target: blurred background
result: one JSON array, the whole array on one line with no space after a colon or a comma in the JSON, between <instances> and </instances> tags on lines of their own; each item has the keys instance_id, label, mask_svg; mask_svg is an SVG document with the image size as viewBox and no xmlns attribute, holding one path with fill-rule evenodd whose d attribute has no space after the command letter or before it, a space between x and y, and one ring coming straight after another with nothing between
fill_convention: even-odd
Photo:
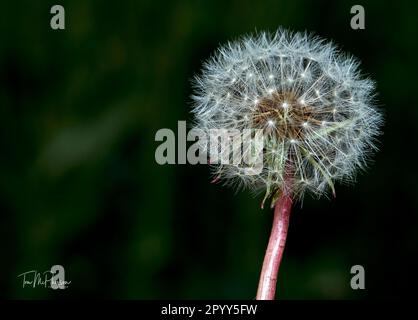
<instances>
[{"instance_id":1,"label":"blurred background","mask_svg":"<svg viewBox=\"0 0 418 320\"><path fill-rule=\"evenodd\" d=\"M386 119L380 150L366 174L359 175L356 186L337 186L337 199L316 201L306 196L303 206L296 205L292 214L288 240L278 282L278 299L361 299L394 298L416 295L418 240L418 171L414 155L418 133L418 110L416 100L417 4L413 2L276 0L272 1L112 1L1 1L0 11L0 298L76 298L154 299L159 298L194 299L253 299L271 226L272 211L259 209L261 198L210 183L209 168L202 165L157 165L153 154L160 143L153 140L159 128L177 130L177 120L190 120L190 80L219 44L257 30L274 31L279 25L296 31L308 30L331 40L361 59L363 72L377 81L378 99ZM63 265L70 285L66 290L22 287L21 273L31 270L46 271L56 264ZM351 30L350 7L362 3L366 13L366 30ZM66 30L52 30L50 9L56 3L65 7ZM358 264L365 266L366 290L352 290L350 268Z\"/></svg>"}]
</instances>

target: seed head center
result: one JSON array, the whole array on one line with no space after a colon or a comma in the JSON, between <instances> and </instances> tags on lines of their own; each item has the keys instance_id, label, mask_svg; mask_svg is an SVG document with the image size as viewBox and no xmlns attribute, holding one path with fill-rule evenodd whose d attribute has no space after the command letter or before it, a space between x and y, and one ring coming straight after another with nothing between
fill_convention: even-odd
<instances>
[{"instance_id":1,"label":"seed head center","mask_svg":"<svg viewBox=\"0 0 418 320\"><path fill-rule=\"evenodd\" d=\"M311 122L317 122L313 118L313 108L305 103L304 99L298 99L295 93L290 91L288 92L275 92L261 99L258 103L252 115L252 124L254 128L259 128L263 129L265 133L274 135L279 139L302 139Z\"/></svg>"}]
</instances>

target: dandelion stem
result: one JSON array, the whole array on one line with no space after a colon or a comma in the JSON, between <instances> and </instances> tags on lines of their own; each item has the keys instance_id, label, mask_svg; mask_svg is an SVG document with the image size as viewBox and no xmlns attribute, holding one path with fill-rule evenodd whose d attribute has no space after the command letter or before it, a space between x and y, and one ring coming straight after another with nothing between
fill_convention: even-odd
<instances>
[{"instance_id":1,"label":"dandelion stem","mask_svg":"<svg viewBox=\"0 0 418 320\"><path fill-rule=\"evenodd\" d=\"M277 277L285 245L287 234L292 203L290 195L285 192L282 192L275 205L273 223L268 245L264 259L256 298L258 300L274 300L275 296Z\"/></svg>"}]
</instances>

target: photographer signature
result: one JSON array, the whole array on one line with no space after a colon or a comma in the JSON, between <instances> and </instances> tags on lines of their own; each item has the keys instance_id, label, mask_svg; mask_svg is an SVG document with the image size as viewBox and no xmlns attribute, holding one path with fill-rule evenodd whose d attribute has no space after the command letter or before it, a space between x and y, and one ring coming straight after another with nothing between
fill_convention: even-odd
<instances>
[{"instance_id":1,"label":"photographer signature","mask_svg":"<svg viewBox=\"0 0 418 320\"><path fill-rule=\"evenodd\" d=\"M43 272L39 272L36 270L32 270L19 274L18 277L22 277L22 288L28 287L32 287L33 288L38 287L42 287L54 289L66 289L71 282L65 280L65 271L62 265L55 265L51 267L51 269Z\"/></svg>"}]
</instances>

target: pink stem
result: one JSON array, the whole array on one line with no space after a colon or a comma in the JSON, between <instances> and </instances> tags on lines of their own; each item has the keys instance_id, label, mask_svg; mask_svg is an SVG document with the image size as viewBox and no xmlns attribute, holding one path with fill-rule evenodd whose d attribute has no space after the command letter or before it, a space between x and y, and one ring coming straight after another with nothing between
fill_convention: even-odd
<instances>
[{"instance_id":1,"label":"pink stem","mask_svg":"<svg viewBox=\"0 0 418 320\"><path fill-rule=\"evenodd\" d=\"M284 191L280 196L275 205L274 216L273 223L268 245L265 256L260 277L256 300L274 300L277 280L277 276L283 253L285 245L288 230L290 213L291 212L292 200L290 196Z\"/></svg>"}]
</instances>

